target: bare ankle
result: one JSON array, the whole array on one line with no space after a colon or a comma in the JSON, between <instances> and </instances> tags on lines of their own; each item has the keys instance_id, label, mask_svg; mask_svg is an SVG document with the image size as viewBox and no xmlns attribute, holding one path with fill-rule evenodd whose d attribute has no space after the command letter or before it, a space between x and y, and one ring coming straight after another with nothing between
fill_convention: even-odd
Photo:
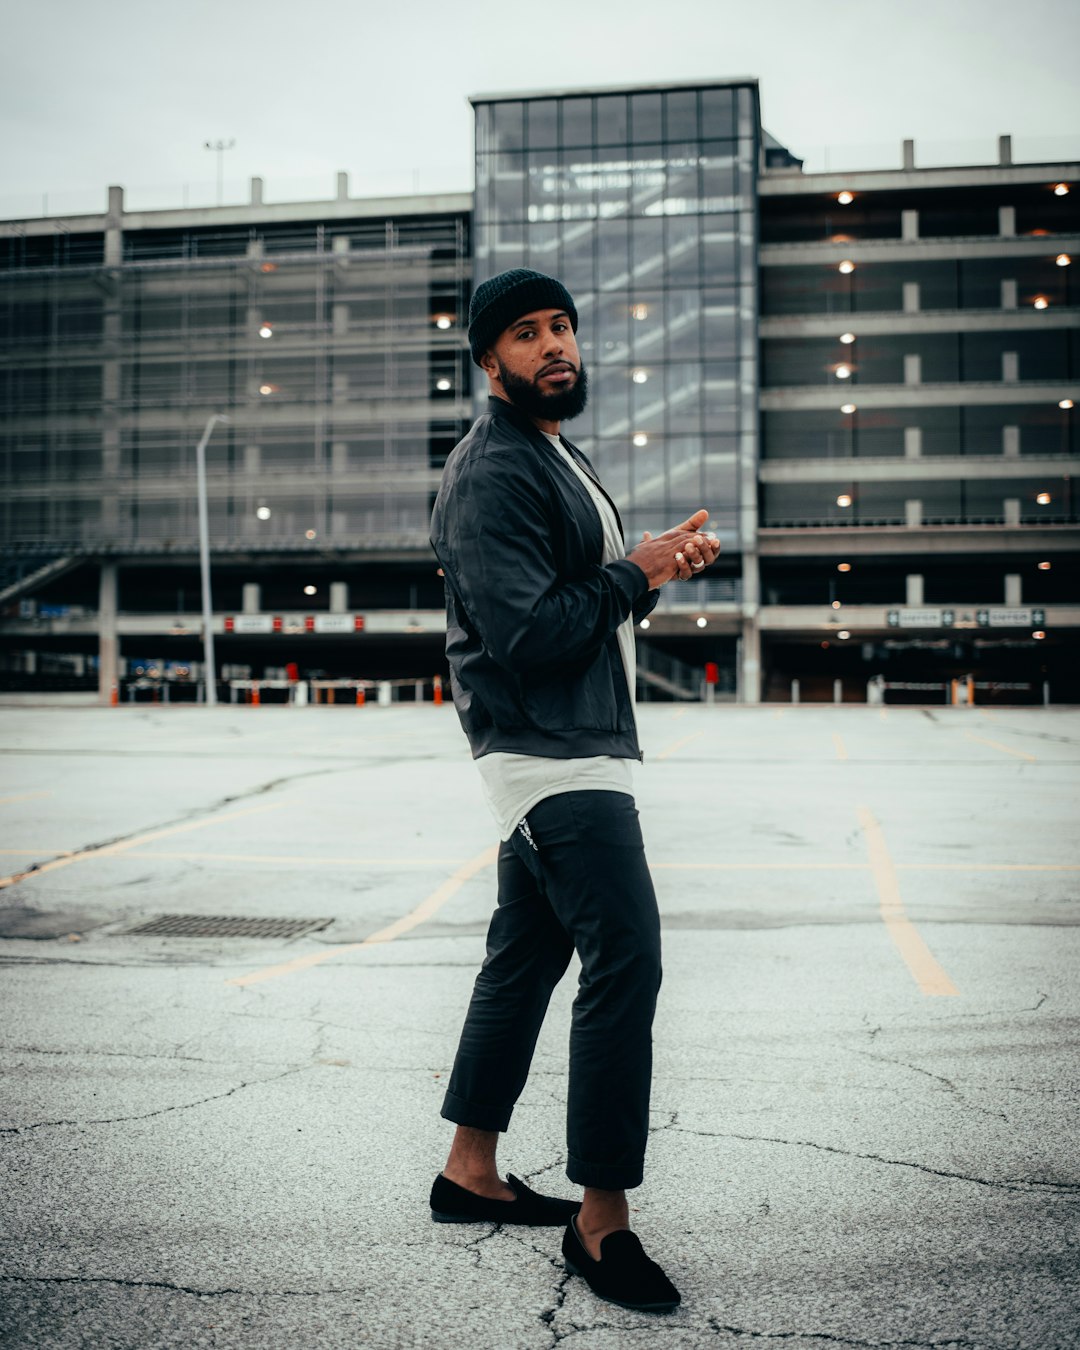
<instances>
[{"instance_id":1,"label":"bare ankle","mask_svg":"<svg viewBox=\"0 0 1080 1350\"><path fill-rule=\"evenodd\" d=\"M575 1221L578 1233L589 1254L595 1260L600 1260L600 1244L610 1233L629 1228L629 1212L625 1192L587 1187L581 1208Z\"/></svg>"}]
</instances>

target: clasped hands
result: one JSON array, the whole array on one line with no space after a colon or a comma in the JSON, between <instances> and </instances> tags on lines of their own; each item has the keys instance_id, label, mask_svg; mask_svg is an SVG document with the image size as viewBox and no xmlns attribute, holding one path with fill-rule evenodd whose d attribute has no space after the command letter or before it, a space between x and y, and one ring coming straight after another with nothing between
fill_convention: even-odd
<instances>
[{"instance_id":1,"label":"clasped hands","mask_svg":"<svg viewBox=\"0 0 1080 1350\"><path fill-rule=\"evenodd\" d=\"M685 521L659 536L645 532L642 541L626 556L646 574L650 589L655 589L674 579L686 580L702 571L718 557L721 545L715 535L701 533L702 528L708 519L709 511L701 509Z\"/></svg>"}]
</instances>

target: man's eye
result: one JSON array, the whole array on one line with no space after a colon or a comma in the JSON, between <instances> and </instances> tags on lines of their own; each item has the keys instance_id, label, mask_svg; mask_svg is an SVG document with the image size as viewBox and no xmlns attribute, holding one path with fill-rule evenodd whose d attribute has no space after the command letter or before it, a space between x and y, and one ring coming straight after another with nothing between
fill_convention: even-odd
<instances>
[{"instance_id":1,"label":"man's eye","mask_svg":"<svg viewBox=\"0 0 1080 1350\"><path fill-rule=\"evenodd\" d=\"M518 335L518 339L531 339L534 335L532 330L519 330Z\"/></svg>"}]
</instances>

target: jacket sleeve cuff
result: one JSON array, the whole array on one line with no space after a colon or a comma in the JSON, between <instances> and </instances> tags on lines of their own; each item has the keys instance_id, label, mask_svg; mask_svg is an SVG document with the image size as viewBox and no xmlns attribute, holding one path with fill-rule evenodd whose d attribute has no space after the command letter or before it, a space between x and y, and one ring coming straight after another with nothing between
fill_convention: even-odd
<instances>
[{"instance_id":1,"label":"jacket sleeve cuff","mask_svg":"<svg viewBox=\"0 0 1080 1350\"><path fill-rule=\"evenodd\" d=\"M628 558L624 558L607 565L608 569L617 575L622 585L626 590L632 605L636 605L649 591L649 584L646 575L642 569Z\"/></svg>"}]
</instances>

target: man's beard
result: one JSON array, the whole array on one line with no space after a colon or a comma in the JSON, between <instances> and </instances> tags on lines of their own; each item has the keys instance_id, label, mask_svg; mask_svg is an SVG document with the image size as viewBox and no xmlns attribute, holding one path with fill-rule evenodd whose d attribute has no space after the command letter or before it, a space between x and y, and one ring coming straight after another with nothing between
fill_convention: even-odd
<instances>
[{"instance_id":1,"label":"man's beard","mask_svg":"<svg viewBox=\"0 0 1080 1350\"><path fill-rule=\"evenodd\" d=\"M586 369L583 363L578 369L577 378L572 387L547 394L542 393L534 381L514 375L499 360L498 364L500 381L509 400L532 418L556 422L573 419L586 408L588 396L588 381Z\"/></svg>"}]
</instances>

